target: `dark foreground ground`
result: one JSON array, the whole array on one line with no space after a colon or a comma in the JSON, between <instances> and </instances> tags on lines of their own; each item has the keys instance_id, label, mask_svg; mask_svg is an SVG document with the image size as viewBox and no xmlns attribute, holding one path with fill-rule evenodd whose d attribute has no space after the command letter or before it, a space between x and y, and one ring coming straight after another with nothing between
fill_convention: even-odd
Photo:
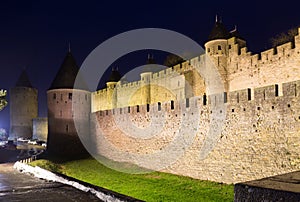
<instances>
[{"instance_id":1,"label":"dark foreground ground","mask_svg":"<svg viewBox=\"0 0 300 202\"><path fill-rule=\"evenodd\" d=\"M72 187L58 183L50 182L36 178L27 174L21 173L13 169L13 163L6 163L4 164L0 164L0 201L3 202L52 202L56 201L73 202L90 201L88 202L100 201L97 197L91 194L83 192Z\"/></svg>"}]
</instances>

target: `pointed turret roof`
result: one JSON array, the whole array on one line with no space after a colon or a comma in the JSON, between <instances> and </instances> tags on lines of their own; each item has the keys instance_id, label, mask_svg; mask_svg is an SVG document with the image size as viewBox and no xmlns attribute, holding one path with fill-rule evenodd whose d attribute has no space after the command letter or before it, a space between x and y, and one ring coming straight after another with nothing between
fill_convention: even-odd
<instances>
[{"instance_id":1,"label":"pointed turret roof","mask_svg":"<svg viewBox=\"0 0 300 202\"><path fill-rule=\"evenodd\" d=\"M244 40L244 37L243 39L237 29L237 26L235 26L234 30L230 31L230 36L233 37L234 37Z\"/></svg>"},{"instance_id":2,"label":"pointed turret roof","mask_svg":"<svg viewBox=\"0 0 300 202\"><path fill-rule=\"evenodd\" d=\"M223 39L228 39L230 37L230 33L227 30L223 24L221 20L220 21L216 15L216 21L214 26L208 38L208 40Z\"/></svg>"},{"instance_id":3,"label":"pointed turret roof","mask_svg":"<svg viewBox=\"0 0 300 202\"><path fill-rule=\"evenodd\" d=\"M73 89L74 83L79 70L79 67L78 67L74 58L70 50L69 50L66 56L65 57L63 62L58 72L49 89Z\"/></svg>"},{"instance_id":4,"label":"pointed turret roof","mask_svg":"<svg viewBox=\"0 0 300 202\"><path fill-rule=\"evenodd\" d=\"M16 87L25 87L32 88L32 85L27 74L26 70L24 69L21 74L16 83Z\"/></svg>"},{"instance_id":5,"label":"pointed turret roof","mask_svg":"<svg viewBox=\"0 0 300 202\"><path fill-rule=\"evenodd\" d=\"M109 82L118 82L121 78L121 77L120 73L119 73L117 68L112 68L112 71L110 75L108 80L106 81Z\"/></svg>"},{"instance_id":6,"label":"pointed turret roof","mask_svg":"<svg viewBox=\"0 0 300 202\"><path fill-rule=\"evenodd\" d=\"M142 73L149 72L154 72L155 70L156 69L152 66L150 65L152 64L156 64L156 60L155 62L154 57L152 54L148 54L148 57L146 62L146 66L144 68L143 66Z\"/></svg>"}]
</instances>

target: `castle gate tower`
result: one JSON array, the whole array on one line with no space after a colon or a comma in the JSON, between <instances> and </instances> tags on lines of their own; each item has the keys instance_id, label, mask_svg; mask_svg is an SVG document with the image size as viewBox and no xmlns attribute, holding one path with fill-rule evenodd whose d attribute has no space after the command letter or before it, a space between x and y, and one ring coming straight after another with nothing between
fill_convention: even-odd
<instances>
[{"instance_id":1,"label":"castle gate tower","mask_svg":"<svg viewBox=\"0 0 300 202\"><path fill-rule=\"evenodd\" d=\"M50 154L55 155L71 157L75 158L82 154L87 154L78 136L78 133L89 135L89 119L91 104L90 92L86 90L86 86L81 89L73 89L74 83L79 70L74 58L69 50L60 68L47 93L48 117L48 137L47 150ZM74 123L75 119L73 110L72 109L72 102L76 103L76 128Z\"/></svg>"},{"instance_id":2,"label":"castle gate tower","mask_svg":"<svg viewBox=\"0 0 300 202\"><path fill-rule=\"evenodd\" d=\"M31 139L33 132L32 124L32 120L38 116L38 100L37 96L38 92L37 89L33 88L25 70L24 70L17 81L16 86L10 89L10 137L14 139L14 138L18 138Z\"/></svg>"}]
</instances>

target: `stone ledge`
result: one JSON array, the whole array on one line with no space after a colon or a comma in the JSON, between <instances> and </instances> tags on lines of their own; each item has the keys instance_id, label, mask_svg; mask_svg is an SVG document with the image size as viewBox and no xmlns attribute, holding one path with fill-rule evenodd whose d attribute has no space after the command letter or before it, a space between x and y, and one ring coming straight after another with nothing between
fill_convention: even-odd
<instances>
[{"instance_id":1,"label":"stone ledge","mask_svg":"<svg viewBox=\"0 0 300 202\"><path fill-rule=\"evenodd\" d=\"M286 174L275 176L247 182L241 183L236 184L234 190L234 202L246 201L250 202L259 201L279 201L296 202L300 202L300 171L296 171L298 172L294 172Z\"/></svg>"}]
</instances>

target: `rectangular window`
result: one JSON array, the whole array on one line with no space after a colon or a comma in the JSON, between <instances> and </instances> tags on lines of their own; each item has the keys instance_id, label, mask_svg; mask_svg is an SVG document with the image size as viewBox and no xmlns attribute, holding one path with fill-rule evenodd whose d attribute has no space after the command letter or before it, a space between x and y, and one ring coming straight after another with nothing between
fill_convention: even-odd
<instances>
[{"instance_id":1,"label":"rectangular window","mask_svg":"<svg viewBox=\"0 0 300 202\"><path fill-rule=\"evenodd\" d=\"M68 96L69 100L72 100L72 93L69 93Z\"/></svg>"},{"instance_id":2,"label":"rectangular window","mask_svg":"<svg viewBox=\"0 0 300 202\"><path fill-rule=\"evenodd\" d=\"M130 106L128 106L128 113L130 113Z\"/></svg>"},{"instance_id":3,"label":"rectangular window","mask_svg":"<svg viewBox=\"0 0 300 202\"><path fill-rule=\"evenodd\" d=\"M207 105L207 97L205 93L203 96L203 104L204 106Z\"/></svg>"},{"instance_id":4,"label":"rectangular window","mask_svg":"<svg viewBox=\"0 0 300 202\"><path fill-rule=\"evenodd\" d=\"M53 94L53 99L56 99L56 93Z\"/></svg>"},{"instance_id":5,"label":"rectangular window","mask_svg":"<svg viewBox=\"0 0 300 202\"><path fill-rule=\"evenodd\" d=\"M189 108L190 104L189 103L189 98L186 98L186 108Z\"/></svg>"},{"instance_id":6,"label":"rectangular window","mask_svg":"<svg viewBox=\"0 0 300 202\"><path fill-rule=\"evenodd\" d=\"M66 127L66 132L69 132L69 128L67 124Z\"/></svg>"},{"instance_id":7,"label":"rectangular window","mask_svg":"<svg viewBox=\"0 0 300 202\"><path fill-rule=\"evenodd\" d=\"M137 105L137 112L139 112L139 105Z\"/></svg>"},{"instance_id":8,"label":"rectangular window","mask_svg":"<svg viewBox=\"0 0 300 202\"><path fill-rule=\"evenodd\" d=\"M175 101L171 100L171 110L174 109L174 102Z\"/></svg>"},{"instance_id":9,"label":"rectangular window","mask_svg":"<svg viewBox=\"0 0 300 202\"><path fill-rule=\"evenodd\" d=\"M227 103L227 92L224 92L224 103Z\"/></svg>"},{"instance_id":10,"label":"rectangular window","mask_svg":"<svg viewBox=\"0 0 300 202\"><path fill-rule=\"evenodd\" d=\"M218 45L218 50L222 50L221 45Z\"/></svg>"},{"instance_id":11,"label":"rectangular window","mask_svg":"<svg viewBox=\"0 0 300 202\"><path fill-rule=\"evenodd\" d=\"M248 93L247 91L248 96L248 100L251 100L251 90L252 89L248 88Z\"/></svg>"},{"instance_id":12,"label":"rectangular window","mask_svg":"<svg viewBox=\"0 0 300 202\"><path fill-rule=\"evenodd\" d=\"M158 102L158 111L161 111L161 104L162 103Z\"/></svg>"},{"instance_id":13,"label":"rectangular window","mask_svg":"<svg viewBox=\"0 0 300 202\"><path fill-rule=\"evenodd\" d=\"M147 104L147 112L151 111L150 110L150 106L151 105Z\"/></svg>"}]
</instances>

